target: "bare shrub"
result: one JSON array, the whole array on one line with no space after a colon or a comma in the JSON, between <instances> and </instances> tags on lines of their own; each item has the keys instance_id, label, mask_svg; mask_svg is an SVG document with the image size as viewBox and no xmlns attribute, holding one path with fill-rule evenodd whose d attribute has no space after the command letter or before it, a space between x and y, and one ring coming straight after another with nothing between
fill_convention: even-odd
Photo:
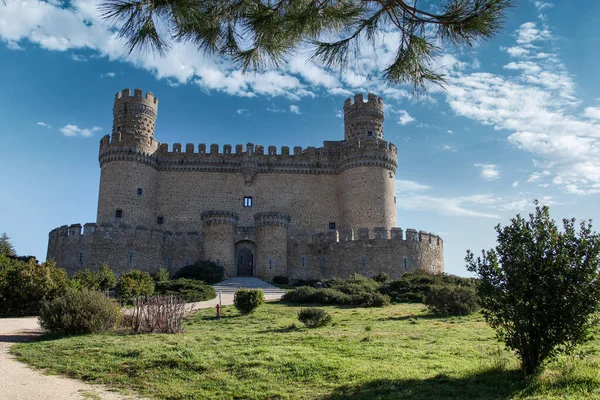
<instances>
[{"instance_id":1,"label":"bare shrub","mask_svg":"<svg viewBox=\"0 0 600 400\"><path fill-rule=\"evenodd\" d=\"M160 296L139 297L134 299L131 321L131 328L134 333L179 333L183 331L183 320L185 312L185 300L181 297L170 295Z\"/></svg>"}]
</instances>

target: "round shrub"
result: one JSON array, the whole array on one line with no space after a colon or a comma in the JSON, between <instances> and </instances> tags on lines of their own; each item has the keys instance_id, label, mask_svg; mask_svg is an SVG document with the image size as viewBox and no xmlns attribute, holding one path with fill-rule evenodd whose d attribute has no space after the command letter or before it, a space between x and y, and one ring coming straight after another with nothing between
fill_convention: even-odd
<instances>
[{"instance_id":1,"label":"round shrub","mask_svg":"<svg viewBox=\"0 0 600 400\"><path fill-rule=\"evenodd\" d=\"M129 302L133 300L133 298L140 296L148 296L154 294L155 285L154 281L148 272L144 272L137 270L130 270L123 274L119 279L117 285L117 295L124 301Z\"/></svg>"},{"instance_id":2,"label":"round shrub","mask_svg":"<svg viewBox=\"0 0 600 400\"><path fill-rule=\"evenodd\" d=\"M350 304L351 296L340 291L332 288L323 288L325 289L316 290L313 296L312 296L303 303L312 303L326 305L341 305Z\"/></svg>"},{"instance_id":3,"label":"round shrub","mask_svg":"<svg viewBox=\"0 0 600 400\"><path fill-rule=\"evenodd\" d=\"M164 282L169 281L170 277L170 274L168 270L164 268L162 268L152 275L152 276L155 282Z\"/></svg>"},{"instance_id":4,"label":"round shrub","mask_svg":"<svg viewBox=\"0 0 600 400\"><path fill-rule=\"evenodd\" d=\"M371 278L375 281L381 284L384 284L390 281L390 278L388 274L384 272L381 272Z\"/></svg>"},{"instance_id":5,"label":"round shrub","mask_svg":"<svg viewBox=\"0 0 600 400\"><path fill-rule=\"evenodd\" d=\"M275 284L288 284L289 282L289 281L288 277L284 276L275 276L274 278L273 276L272 282Z\"/></svg>"},{"instance_id":6,"label":"round shrub","mask_svg":"<svg viewBox=\"0 0 600 400\"><path fill-rule=\"evenodd\" d=\"M283 301L287 301L293 303L308 303L312 302L313 297L317 290L310 286L301 286L284 294L282 298Z\"/></svg>"},{"instance_id":7,"label":"round shrub","mask_svg":"<svg viewBox=\"0 0 600 400\"><path fill-rule=\"evenodd\" d=\"M247 289L243 288L236 291L234 297L234 305L239 312L243 315L249 314L253 312L263 303L264 297L263 291L260 289Z\"/></svg>"},{"instance_id":8,"label":"round shrub","mask_svg":"<svg viewBox=\"0 0 600 400\"><path fill-rule=\"evenodd\" d=\"M118 307L109 299L100 292L83 289L80 291L72 291L51 301L44 303L40 312L39 321L41 327L50 332L64 333L69 334L85 334L105 332L111 329L116 323L118 319L119 313Z\"/></svg>"},{"instance_id":9,"label":"round shrub","mask_svg":"<svg viewBox=\"0 0 600 400\"><path fill-rule=\"evenodd\" d=\"M310 307L312 308L304 308L299 311L298 316L299 321L303 323L306 327L311 328L315 328L325 326L331 322L332 318L326 311L320 308Z\"/></svg>"},{"instance_id":10,"label":"round shrub","mask_svg":"<svg viewBox=\"0 0 600 400\"><path fill-rule=\"evenodd\" d=\"M386 306L390 304L390 300L389 296L378 293L370 293L365 292L353 295L352 295L350 301L352 305L363 307L382 307Z\"/></svg>"},{"instance_id":11,"label":"round shrub","mask_svg":"<svg viewBox=\"0 0 600 400\"><path fill-rule=\"evenodd\" d=\"M173 275L175 279L182 278L200 280L210 284L218 283L224 280L224 268L211 261L198 261L196 263L183 267Z\"/></svg>"},{"instance_id":12,"label":"round shrub","mask_svg":"<svg viewBox=\"0 0 600 400\"><path fill-rule=\"evenodd\" d=\"M436 314L461 316L470 314L478 310L478 301L475 289L471 287L445 285L445 286L432 286L425 298L425 304L431 312Z\"/></svg>"},{"instance_id":13,"label":"round shrub","mask_svg":"<svg viewBox=\"0 0 600 400\"><path fill-rule=\"evenodd\" d=\"M215 298L216 294L213 287L200 281L181 278L176 280L157 282L156 285L156 293L163 295L169 295L180 296L187 302L196 302L208 300Z\"/></svg>"}]
</instances>

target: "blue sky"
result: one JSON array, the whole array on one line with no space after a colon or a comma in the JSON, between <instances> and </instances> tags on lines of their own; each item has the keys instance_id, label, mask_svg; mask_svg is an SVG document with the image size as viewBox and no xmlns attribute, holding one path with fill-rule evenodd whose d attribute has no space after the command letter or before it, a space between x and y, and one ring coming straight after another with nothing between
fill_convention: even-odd
<instances>
[{"instance_id":1,"label":"blue sky","mask_svg":"<svg viewBox=\"0 0 600 400\"><path fill-rule=\"evenodd\" d=\"M342 140L344 126L340 111L345 99L355 93L375 92L386 99L385 138L398 146L397 194L398 226L436 232L444 238L446 272L467 276L463 261L466 249L478 251L495 245L495 224L506 224L511 216L532 212L534 197L551 206L553 217L597 218L600 187L600 84L598 77L600 34L595 23L600 19L600 2L583 0L575 2L522 0L509 14L504 33L471 49L446 49L434 66L448 77L446 91L433 88L425 98L413 98L409 87L384 85L378 72L386 65L398 37L393 31L383 33L378 46L367 48L345 72L325 70L307 63L302 51L284 67L243 75L228 62L203 55L189 45L175 45L164 58L147 54L127 54L111 26L100 18L94 1L82 0L68 8L56 0L50 2L9 0L8 6L0 6L0 116L2 191L0 198L0 233L6 231L19 253L45 259L48 231L60 225L95 221L100 170L97 161L98 141L111 130L113 96L119 89L137 87L152 91L160 100L155 137L161 142L238 144L251 141L262 145L319 146L323 140ZM440 2L430 0L431 8Z\"/></svg>"}]
</instances>

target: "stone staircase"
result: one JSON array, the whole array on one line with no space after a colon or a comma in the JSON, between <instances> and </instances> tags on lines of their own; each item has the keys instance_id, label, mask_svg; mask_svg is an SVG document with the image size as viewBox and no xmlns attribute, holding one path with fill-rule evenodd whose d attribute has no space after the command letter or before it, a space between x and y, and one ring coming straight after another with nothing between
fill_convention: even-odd
<instances>
[{"instance_id":1,"label":"stone staircase","mask_svg":"<svg viewBox=\"0 0 600 400\"><path fill-rule=\"evenodd\" d=\"M262 289L266 299L279 299L286 292L264 281L254 277L234 277L213 285L214 290L218 293L219 291L223 294L234 294L239 288Z\"/></svg>"}]
</instances>

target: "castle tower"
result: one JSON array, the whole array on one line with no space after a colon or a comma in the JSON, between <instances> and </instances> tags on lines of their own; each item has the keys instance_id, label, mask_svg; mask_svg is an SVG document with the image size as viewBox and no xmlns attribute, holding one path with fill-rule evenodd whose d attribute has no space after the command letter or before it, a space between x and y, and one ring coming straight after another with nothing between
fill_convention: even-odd
<instances>
[{"instance_id":1,"label":"castle tower","mask_svg":"<svg viewBox=\"0 0 600 400\"><path fill-rule=\"evenodd\" d=\"M155 153L159 144L153 137L158 104L158 100L150 91L144 96L142 90L136 88L132 97L129 88L115 94L113 113L113 124L112 137L106 135L100 142L99 160L101 169L100 187L97 220L98 224L109 223L117 225L123 224L135 227L140 225L148 227L154 226L156 217L154 213L155 198L157 193L157 174Z\"/></svg>"},{"instance_id":2,"label":"castle tower","mask_svg":"<svg viewBox=\"0 0 600 400\"><path fill-rule=\"evenodd\" d=\"M154 132L155 122L157 115L158 99L149 91L144 97L142 89L134 89L134 95L131 97L129 89L125 89L121 92L118 92L115 96L113 112L112 145L122 147L133 148L144 153L150 154L157 150L158 144L154 138Z\"/></svg>"},{"instance_id":3,"label":"castle tower","mask_svg":"<svg viewBox=\"0 0 600 400\"><path fill-rule=\"evenodd\" d=\"M375 227L385 227L388 231L396 225L395 186L395 173L397 166L397 150L394 145L383 140L384 105L382 99L373 94L369 94L367 103L363 101L363 96L359 94L354 96L354 104L351 99L347 99L344 104L346 145L342 150L339 168L338 189L338 201L341 219L339 229L368 227L372 232Z\"/></svg>"},{"instance_id":4,"label":"castle tower","mask_svg":"<svg viewBox=\"0 0 600 400\"><path fill-rule=\"evenodd\" d=\"M374 94L368 93L368 102L364 102L362 93L354 95L354 104L350 98L345 101L344 106L344 119L345 141L353 141L358 139L367 138L383 139L384 103L383 99Z\"/></svg>"},{"instance_id":5,"label":"castle tower","mask_svg":"<svg viewBox=\"0 0 600 400\"><path fill-rule=\"evenodd\" d=\"M235 276L235 228L239 218L238 214L231 211L215 210L210 210L201 213L201 219L203 223L204 239L204 259L213 261L224 267L226 277L230 277Z\"/></svg>"},{"instance_id":6,"label":"castle tower","mask_svg":"<svg viewBox=\"0 0 600 400\"><path fill-rule=\"evenodd\" d=\"M287 276L287 231L292 218L288 214L277 212L261 212L254 215L256 233L257 251L256 276L264 280L270 281L275 276L280 275Z\"/></svg>"}]
</instances>

